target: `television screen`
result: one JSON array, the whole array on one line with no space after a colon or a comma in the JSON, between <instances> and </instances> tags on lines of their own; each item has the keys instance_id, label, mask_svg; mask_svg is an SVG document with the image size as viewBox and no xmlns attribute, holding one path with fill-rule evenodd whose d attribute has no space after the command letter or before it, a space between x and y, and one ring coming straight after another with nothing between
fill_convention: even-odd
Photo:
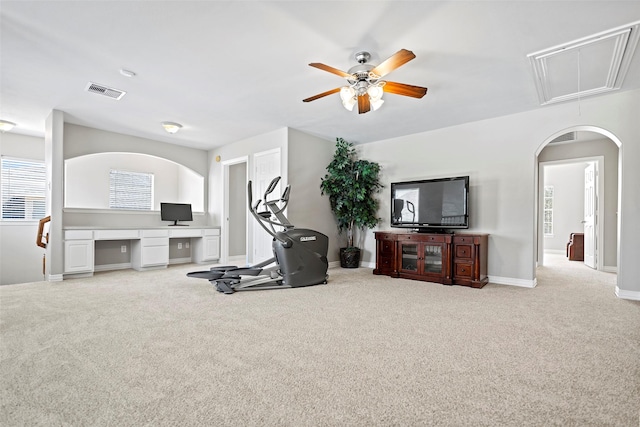
<instances>
[{"instance_id":1,"label":"television screen","mask_svg":"<svg viewBox=\"0 0 640 427\"><path fill-rule=\"evenodd\" d=\"M399 227L421 229L444 229L469 228L468 202L469 180L468 176L447 178L391 183L391 227Z\"/></svg>"},{"instance_id":2,"label":"television screen","mask_svg":"<svg viewBox=\"0 0 640 427\"><path fill-rule=\"evenodd\" d=\"M193 221L191 204L177 203L160 203L161 211L161 221L174 221L174 226L180 225L178 221Z\"/></svg>"}]
</instances>

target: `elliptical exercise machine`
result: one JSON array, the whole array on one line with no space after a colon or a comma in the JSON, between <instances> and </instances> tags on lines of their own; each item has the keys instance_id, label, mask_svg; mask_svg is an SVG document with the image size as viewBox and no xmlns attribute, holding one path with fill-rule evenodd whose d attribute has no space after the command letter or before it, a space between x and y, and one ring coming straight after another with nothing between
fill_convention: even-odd
<instances>
[{"instance_id":1,"label":"elliptical exercise machine","mask_svg":"<svg viewBox=\"0 0 640 427\"><path fill-rule=\"evenodd\" d=\"M262 199L253 204L252 185L250 180L247 187L249 211L263 228L273 237L272 246L274 257L255 265L246 267L228 266L216 266L207 271L190 272L186 276L207 279L220 292L231 294L237 291L293 288L327 283L328 257L328 236L316 231L307 229L296 229L283 213L289 203L290 185L287 186L279 199L268 200L268 197L275 189L281 177L276 177L269 184ZM262 202L266 210L258 211ZM276 227L283 228L279 232Z\"/></svg>"}]
</instances>

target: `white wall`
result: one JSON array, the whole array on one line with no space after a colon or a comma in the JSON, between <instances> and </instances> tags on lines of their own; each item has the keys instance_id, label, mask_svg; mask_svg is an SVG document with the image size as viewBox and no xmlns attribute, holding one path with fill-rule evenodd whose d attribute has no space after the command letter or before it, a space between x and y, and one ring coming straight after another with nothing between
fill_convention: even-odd
<instances>
[{"instance_id":1,"label":"white wall","mask_svg":"<svg viewBox=\"0 0 640 427\"><path fill-rule=\"evenodd\" d=\"M553 205L553 235L544 235L544 250L565 254L566 244L569 240L570 233L583 233L584 191L584 170L588 163L578 163L546 166L544 173L544 186L553 186L554 190Z\"/></svg>"},{"instance_id":2,"label":"white wall","mask_svg":"<svg viewBox=\"0 0 640 427\"><path fill-rule=\"evenodd\" d=\"M194 212L204 212L204 176L199 175L183 166L169 160L145 154L129 153L99 153L88 155L80 156L65 160L65 208L76 208L109 209L109 174L112 169L134 172L149 173L153 175L153 210L160 210L160 202L185 203L190 203Z\"/></svg>"},{"instance_id":3,"label":"white wall","mask_svg":"<svg viewBox=\"0 0 640 427\"><path fill-rule=\"evenodd\" d=\"M636 190L640 178L640 170L637 166L640 158L640 121L636 118L640 107L640 91L635 90L550 106L540 107L531 111L362 145L359 149L365 159L379 162L382 166L385 191L380 212L384 222L380 229L389 229L389 183L408 179L463 175L469 175L471 180L470 199L471 231L489 232L488 273L493 283L508 283L529 286L535 285L536 231L536 199L537 155L546 142L559 134L586 124L608 132L622 142L620 171L622 178L622 198L620 202L620 217L622 228L620 239L620 259L618 279L619 295L632 298L640 298L640 265L637 261L640 255L636 242L640 239L640 192ZM375 240L370 230L366 242L367 253L375 254ZM364 261L375 262L372 257Z\"/></svg>"},{"instance_id":4,"label":"white wall","mask_svg":"<svg viewBox=\"0 0 640 427\"><path fill-rule=\"evenodd\" d=\"M98 158L106 153L123 153L131 158L125 161L139 169L138 163L142 163L142 169L146 168L155 173L154 184L157 190L154 202L157 208L162 201L174 201L181 202L193 191L201 192L203 196L194 206L194 211L202 212L207 205L208 185L205 179L208 170L207 152L182 146L65 123L64 128L64 159L72 164L78 158L89 159L93 157ZM147 213L118 211L114 212L66 209L64 216L64 226L103 226L107 227L120 226L162 226L167 224L162 222L158 212ZM187 189L181 182L180 168L189 169L183 176L202 175L202 186L198 185ZM208 223L208 215L194 215L193 225L199 226L216 225ZM169 176L164 176L168 166L162 160L169 160L171 170ZM106 167L97 159L102 170ZM103 197L98 201L94 203L103 203ZM82 193L89 189L85 186ZM202 199L202 207L198 206Z\"/></svg>"},{"instance_id":5,"label":"white wall","mask_svg":"<svg viewBox=\"0 0 640 427\"><path fill-rule=\"evenodd\" d=\"M329 141L289 128L288 136L289 158L288 162L289 180L291 187L291 195L287 214L289 219L296 227L316 230L328 236L329 242L328 260L331 262L339 260L339 248L346 246L346 238L338 235L336 222L330 208L329 197L321 195L320 187L321 179L327 173L326 168L331 161L335 150L335 140Z\"/></svg>"},{"instance_id":6,"label":"white wall","mask_svg":"<svg viewBox=\"0 0 640 427\"><path fill-rule=\"evenodd\" d=\"M0 221L0 285L38 281L43 280L42 269L42 259L44 250L36 245L36 239L38 227L38 221ZM44 161L44 139L35 137L21 135L9 132L10 133L0 133L0 155L15 158Z\"/></svg>"}]
</instances>

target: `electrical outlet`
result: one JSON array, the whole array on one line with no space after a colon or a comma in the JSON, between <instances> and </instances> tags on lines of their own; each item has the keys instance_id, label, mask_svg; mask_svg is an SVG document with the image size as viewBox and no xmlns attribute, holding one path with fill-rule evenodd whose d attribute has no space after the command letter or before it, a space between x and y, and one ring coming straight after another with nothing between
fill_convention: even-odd
<instances>
[{"instance_id":1,"label":"electrical outlet","mask_svg":"<svg viewBox=\"0 0 640 427\"><path fill-rule=\"evenodd\" d=\"M185 242L185 248L188 249L189 247L189 242Z\"/></svg>"},{"instance_id":2,"label":"electrical outlet","mask_svg":"<svg viewBox=\"0 0 640 427\"><path fill-rule=\"evenodd\" d=\"M182 249L182 243L180 243L182 242L178 243L178 249Z\"/></svg>"},{"instance_id":3,"label":"electrical outlet","mask_svg":"<svg viewBox=\"0 0 640 427\"><path fill-rule=\"evenodd\" d=\"M127 247L126 245L122 245L121 248L121 253L126 253L127 251Z\"/></svg>"}]
</instances>

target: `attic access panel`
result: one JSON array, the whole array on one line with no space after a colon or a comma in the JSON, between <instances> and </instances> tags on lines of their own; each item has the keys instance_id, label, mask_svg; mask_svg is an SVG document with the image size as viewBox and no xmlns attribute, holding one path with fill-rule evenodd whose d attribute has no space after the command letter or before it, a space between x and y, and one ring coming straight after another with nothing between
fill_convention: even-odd
<instances>
[{"instance_id":1,"label":"attic access panel","mask_svg":"<svg viewBox=\"0 0 640 427\"><path fill-rule=\"evenodd\" d=\"M640 21L571 42L533 53L528 55L534 74L537 91L542 105L560 102L604 93L616 90L621 87L628 69L639 38Z\"/></svg>"}]
</instances>

